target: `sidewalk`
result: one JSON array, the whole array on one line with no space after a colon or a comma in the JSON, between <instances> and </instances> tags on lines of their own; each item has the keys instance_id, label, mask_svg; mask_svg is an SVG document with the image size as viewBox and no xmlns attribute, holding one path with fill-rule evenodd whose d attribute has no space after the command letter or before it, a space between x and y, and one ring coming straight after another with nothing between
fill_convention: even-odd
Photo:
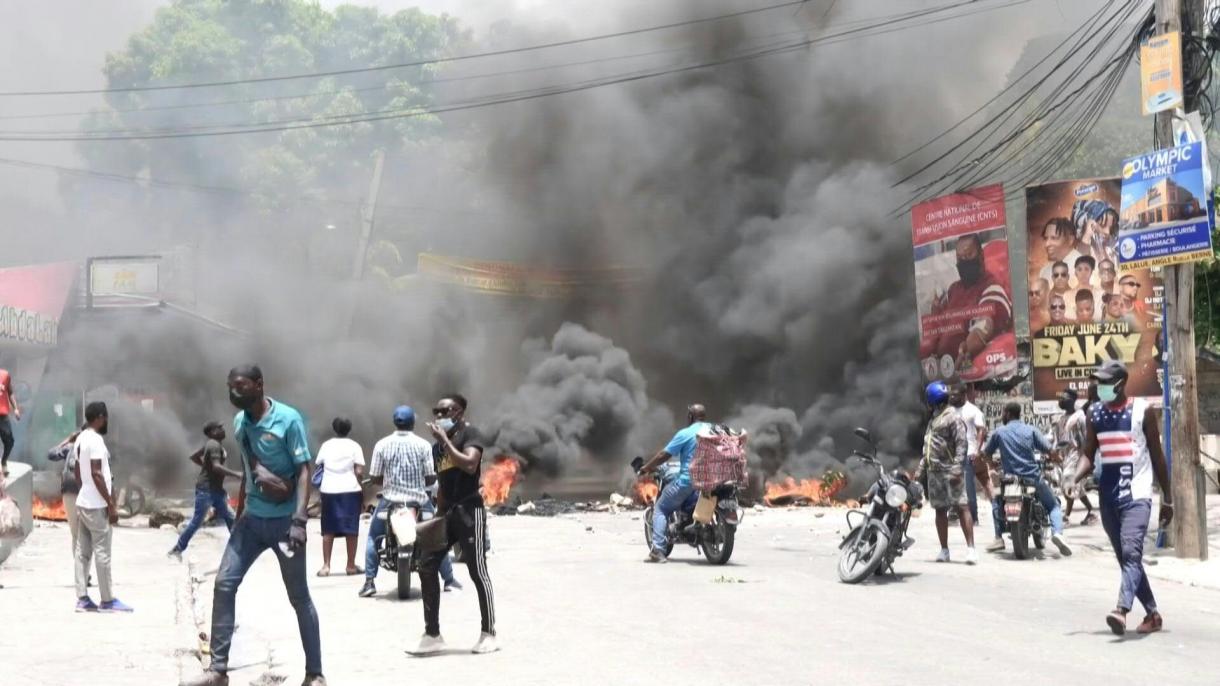
<instances>
[{"instance_id":1,"label":"sidewalk","mask_svg":"<svg viewBox=\"0 0 1220 686\"><path fill-rule=\"evenodd\" d=\"M177 684L184 668L187 674L197 673L199 661L189 651L197 644L191 619L186 568L163 557L175 540L172 532L147 529L142 518L122 523L114 533L114 594L136 609L132 614L75 613L74 575L67 524L38 521L32 533L0 569L0 622L0 670L5 686L68 686ZM97 588L91 588L91 596L98 601Z\"/></svg>"}]
</instances>

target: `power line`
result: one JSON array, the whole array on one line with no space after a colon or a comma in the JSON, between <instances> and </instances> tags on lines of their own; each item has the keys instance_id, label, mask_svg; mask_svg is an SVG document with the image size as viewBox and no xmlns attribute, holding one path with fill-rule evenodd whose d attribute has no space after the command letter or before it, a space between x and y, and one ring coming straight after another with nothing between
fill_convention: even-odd
<instances>
[{"instance_id":1,"label":"power line","mask_svg":"<svg viewBox=\"0 0 1220 686\"><path fill-rule=\"evenodd\" d=\"M806 0L790 0L778 4L723 14L597 35L485 52L384 65L298 74L170 85L134 86L114 88L43 91L18 91L0 92L0 97L85 95L207 88L318 78L375 72L500 56L548 49L685 27L705 23L715 22L801 5Z\"/></svg>"},{"instance_id":2,"label":"power line","mask_svg":"<svg viewBox=\"0 0 1220 686\"><path fill-rule=\"evenodd\" d=\"M811 39L782 44L732 56L689 65L604 78L566 86L561 85L521 92L509 93L441 107L415 108L348 115L328 115L339 121L318 121L317 117L281 125L277 121L220 130L191 131L182 129L149 132L145 130L117 130L109 135L92 135L85 133L70 136L16 135L0 136L0 141L61 142L140 140L203 137L296 130L375 122L474 109L525 101L715 67L808 48L816 45L837 42L849 36L866 33L877 35L904 29L910 26L882 31L878 29L980 3L988 0L964 0L956 3L932 8L907 15L900 19L893 19ZM955 19L972 14L1024 4L1031 0L1007 0L1003 3L925 22L920 25Z\"/></svg>"}]
</instances>

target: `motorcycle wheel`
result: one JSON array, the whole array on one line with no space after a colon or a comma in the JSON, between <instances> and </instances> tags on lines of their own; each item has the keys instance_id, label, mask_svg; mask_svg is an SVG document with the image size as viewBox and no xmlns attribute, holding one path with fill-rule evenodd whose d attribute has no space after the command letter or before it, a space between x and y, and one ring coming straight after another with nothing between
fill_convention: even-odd
<instances>
[{"instance_id":1,"label":"motorcycle wheel","mask_svg":"<svg viewBox=\"0 0 1220 686\"><path fill-rule=\"evenodd\" d=\"M729 561L735 544L735 527L724 522L717 514L701 543L701 547L708 562L714 565L724 565Z\"/></svg>"},{"instance_id":2,"label":"motorcycle wheel","mask_svg":"<svg viewBox=\"0 0 1220 686\"><path fill-rule=\"evenodd\" d=\"M1019 560L1024 560L1030 558L1029 543L1031 533L1030 518L1031 516L1030 507L1024 507L1018 520L1012 528L1011 535L1013 545L1014 557Z\"/></svg>"},{"instance_id":3,"label":"motorcycle wheel","mask_svg":"<svg viewBox=\"0 0 1220 686\"><path fill-rule=\"evenodd\" d=\"M859 583L870 576L879 569L889 545L890 537L878 527L870 527L867 522L852 530L847 536L851 541L841 552L838 563L838 574L841 581L850 584Z\"/></svg>"},{"instance_id":4,"label":"motorcycle wheel","mask_svg":"<svg viewBox=\"0 0 1220 686\"><path fill-rule=\"evenodd\" d=\"M406 559L399 556L397 566L397 596L399 600L406 600L410 597L412 570L411 557L412 553L408 551Z\"/></svg>"},{"instance_id":5,"label":"motorcycle wheel","mask_svg":"<svg viewBox=\"0 0 1220 686\"><path fill-rule=\"evenodd\" d=\"M1041 505L1035 505L1035 510L1033 516L1033 521L1041 522L1041 525L1031 532L1032 541L1037 550L1043 550L1046 542L1046 532L1049 527L1048 523L1049 519L1044 509Z\"/></svg>"},{"instance_id":6,"label":"motorcycle wheel","mask_svg":"<svg viewBox=\"0 0 1220 686\"><path fill-rule=\"evenodd\" d=\"M652 539L653 527L652 523L654 510L654 506L649 506L646 510L643 517L644 521L644 531L646 546L650 552L652 549ZM664 552L667 557L671 554L674 546L672 540L669 540Z\"/></svg>"}]
</instances>

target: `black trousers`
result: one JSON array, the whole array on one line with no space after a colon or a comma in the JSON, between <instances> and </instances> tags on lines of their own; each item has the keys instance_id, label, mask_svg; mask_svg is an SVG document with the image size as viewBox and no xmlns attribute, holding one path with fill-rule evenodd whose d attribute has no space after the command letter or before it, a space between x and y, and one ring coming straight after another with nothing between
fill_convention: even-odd
<instances>
[{"instance_id":1,"label":"black trousers","mask_svg":"<svg viewBox=\"0 0 1220 686\"><path fill-rule=\"evenodd\" d=\"M6 462L12 451L14 444L14 440L9 415L0 415L0 442L3 446L3 452L2 459Z\"/></svg>"},{"instance_id":2,"label":"black trousers","mask_svg":"<svg viewBox=\"0 0 1220 686\"><path fill-rule=\"evenodd\" d=\"M493 591L486 564L486 510L482 507L459 506L454 507L445 515L447 543L445 548L425 555L421 561L419 573L422 593L426 635L440 636L439 613L441 594L439 571L441 562L454 545L460 546L463 560L467 566L478 596L481 618L481 628L484 633L495 635Z\"/></svg>"}]
</instances>

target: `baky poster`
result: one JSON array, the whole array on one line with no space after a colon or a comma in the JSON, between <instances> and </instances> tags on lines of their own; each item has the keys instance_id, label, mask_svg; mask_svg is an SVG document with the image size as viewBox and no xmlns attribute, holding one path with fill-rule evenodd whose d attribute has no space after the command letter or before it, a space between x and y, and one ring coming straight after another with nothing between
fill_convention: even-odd
<instances>
[{"instance_id":1,"label":"baky poster","mask_svg":"<svg viewBox=\"0 0 1220 686\"><path fill-rule=\"evenodd\" d=\"M1032 380L1036 412L1057 412L1056 395L1066 388L1073 388L1084 398L1091 374L1104 360L1121 359L1127 364L1130 375L1126 392L1159 403L1162 394L1161 343L1163 283L1150 268L1121 265L1116 254L1120 241L1119 227L1120 179L1111 178L1055 182L1027 187L1028 263Z\"/></svg>"},{"instance_id":2,"label":"baky poster","mask_svg":"<svg viewBox=\"0 0 1220 686\"><path fill-rule=\"evenodd\" d=\"M929 200L912 207L912 221L916 284L920 330L920 358L925 380L973 382L1014 374L1017 363L1010 280L1003 186L992 185Z\"/></svg>"},{"instance_id":3,"label":"baky poster","mask_svg":"<svg viewBox=\"0 0 1220 686\"><path fill-rule=\"evenodd\" d=\"M1212 257L1211 229L1207 185L1205 179L1206 153L1202 143L1194 142L1127 159L1123 164L1118 256L1122 267L1133 269L1190 262Z\"/></svg>"}]
</instances>

